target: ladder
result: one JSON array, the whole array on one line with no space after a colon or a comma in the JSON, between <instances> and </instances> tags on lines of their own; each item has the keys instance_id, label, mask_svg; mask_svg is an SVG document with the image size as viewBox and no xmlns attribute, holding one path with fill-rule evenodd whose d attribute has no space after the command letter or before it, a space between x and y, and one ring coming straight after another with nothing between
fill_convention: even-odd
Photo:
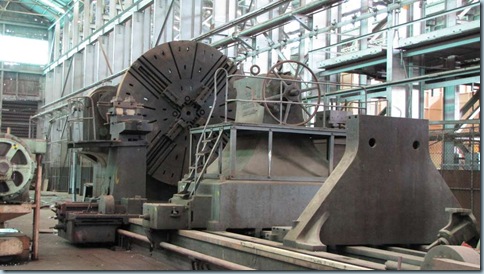
<instances>
[{"instance_id":1,"label":"ladder","mask_svg":"<svg viewBox=\"0 0 484 274\"><path fill-rule=\"evenodd\" d=\"M218 129L208 129L205 127L202 132L200 138L197 143L195 155L195 159L193 163L189 168L189 174L182 180L186 183L184 189L181 193L187 195L186 198L192 197L196 192L212 158L216 150L217 150L222 139L223 132L223 128Z\"/></svg>"},{"instance_id":2,"label":"ladder","mask_svg":"<svg viewBox=\"0 0 484 274\"><path fill-rule=\"evenodd\" d=\"M223 126L217 129L213 127L208 128L213 112L216 107L218 90L217 85L218 82L217 77L219 71L223 71L228 78L227 70L220 68L215 71L214 80L213 100L208 117L202 130L200 138L197 143L195 154L195 160L193 164L190 162L189 172L186 177L181 181L186 183L183 190L177 194L183 195L182 198L188 199L192 197L196 192L212 158L215 152L218 148L223 134ZM226 91L226 96L227 98L228 82L225 87Z\"/></svg>"}]
</instances>

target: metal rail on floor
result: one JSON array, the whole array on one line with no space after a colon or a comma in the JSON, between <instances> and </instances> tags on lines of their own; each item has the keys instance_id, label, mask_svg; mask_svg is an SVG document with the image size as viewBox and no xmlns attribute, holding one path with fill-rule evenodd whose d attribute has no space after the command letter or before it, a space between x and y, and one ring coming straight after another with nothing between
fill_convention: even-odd
<instances>
[{"instance_id":1,"label":"metal rail on floor","mask_svg":"<svg viewBox=\"0 0 484 274\"><path fill-rule=\"evenodd\" d=\"M159 246L165 249L171 251L200 260L222 267L229 270L256 270L239 264L234 263L207 255L197 252L165 242L161 242Z\"/></svg>"},{"instance_id":2,"label":"metal rail on floor","mask_svg":"<svg viewBox=\"0 0 484 274\"><path fill-rule=\"evenodd\" d=\"M194 258L201 261L207 262L214 265L230 270L255 270L255 269L221 259L207 255L165 242L159 243L162 248L185 256ZM145 242L151 244L151 243L147 236L142 235L125 230L119 229L116 231L121 235Z\"/></svg>"}]
</instances>

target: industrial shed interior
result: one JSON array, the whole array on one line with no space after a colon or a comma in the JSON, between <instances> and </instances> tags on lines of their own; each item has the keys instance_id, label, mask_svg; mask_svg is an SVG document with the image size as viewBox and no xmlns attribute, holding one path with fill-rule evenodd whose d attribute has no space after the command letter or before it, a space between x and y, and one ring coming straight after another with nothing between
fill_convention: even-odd
<instances>
[{"instance_id":1,"label":"industrial shed interior","mask_svg":"<svg viewBox=\"0 0 484 274\"><path fill-rule=\"evenodd\" d=\"M481 2L476 0L236 0L0 0L0 269L7 270L480 270L481 184L480 135Z\"/></svg>"}]
</instances>

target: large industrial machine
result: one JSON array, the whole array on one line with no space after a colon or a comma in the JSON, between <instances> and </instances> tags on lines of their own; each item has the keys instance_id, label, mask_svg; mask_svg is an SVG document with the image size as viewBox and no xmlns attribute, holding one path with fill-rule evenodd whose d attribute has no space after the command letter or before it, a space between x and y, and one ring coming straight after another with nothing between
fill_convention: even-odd
<instances>
[{"instance_id":1,"label":"large industrial machine","mask_svg":"<svg viewBox=\"0 0 484 274\"><path fill-rule=\"evenodd\" d=\"M470 212L463 210L429 159L428 148L428 124L425 120L359 115L349 115L351 108L342 112L320 108L321 88L314 73L303 63L288 61L277 64L264 75L251 76L241 75L227 57L209 46L197 42L180 41L163 44L145 53L131 66L118 87L101 87L86 98L81 98L85 120L84 128L93 128L87 135L71 142L68 146L97 164L92 199L81 202L63 202L56 205L59 235L74 243L113 243L125 236L148 242L151 249L174 250L172 243L185 244L195 250L204 245L188 244L187 238L233 246L224 236L247 240L249 236L269 240L265 251L276 246L285 252L299 252L337 261L325 266L329 269L348 268L350 263L362 268L381 269L378 265L344 257L355 250L353 246L423 246L465 242L477 245L479 231ZM272 266L257 262L256 269ZM293 258L294 264L311 268ZM233 256L242 266L249 263ZM447 224L449 217L446 208L451 212L451 222ZM322 125L316 122L322 116Z\"/></svg>"}]
</instances>

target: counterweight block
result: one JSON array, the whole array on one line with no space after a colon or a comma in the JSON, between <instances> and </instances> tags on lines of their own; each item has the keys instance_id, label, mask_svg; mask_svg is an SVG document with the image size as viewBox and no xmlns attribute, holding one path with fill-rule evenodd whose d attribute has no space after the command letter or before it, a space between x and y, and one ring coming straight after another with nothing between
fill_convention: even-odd
<instances>
[{"instance_id":1,"label":"counterweight block","mask_svg":"<svg viewBox=\"0 0 484 274\"><path fill-rule=\"evenodd\" d=\"M347 145L345 153L339 164L318 191L284 239L284 245L313 250L324 250L326 245L372 245L395 244L428 244L434 241L438 232L447 222L446 207L461 207L431 161L428 150L428 121L422 120L374 116L350 116L348 120Z\"/></svg>"}]
</instances>

